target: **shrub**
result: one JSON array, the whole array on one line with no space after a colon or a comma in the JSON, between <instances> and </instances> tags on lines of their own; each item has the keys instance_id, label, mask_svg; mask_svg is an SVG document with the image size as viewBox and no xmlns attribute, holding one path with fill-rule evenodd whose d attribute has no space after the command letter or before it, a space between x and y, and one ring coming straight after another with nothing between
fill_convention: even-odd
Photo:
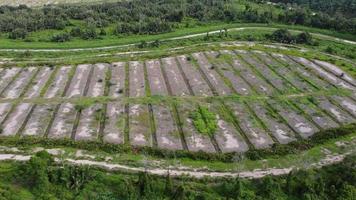
<instances>
[{"instance_id":1,"label":"shrub","mask_svg":"<svg viewBox=\"0 0 356 200\"><path fill-rule=\"evenodd\" d=\"M96 39L98 38L98 35L96 31L96 28L92 26L85 28L82 33L81 36L81 38L85 40Z\"/></svg>"},{"instance_id":2,"label":"shrub","mask_svg":"<svg viewBox=\"0 0 356 200\"><path fill-rule=\"evenodd\" d=\"M15 29L11 32L9 34L9 39L25 39L27 37L28 33L25 29L20 28L16 28L18 29Z\"/></svg>"},{"instance_id":3,"label":"shrub","mask_svg":"<svg viewBox=\"0 0 356 200\"><path fill-rule=\"evenodd\" d=\"M307 32L303 32L299 34L296 37L296 42L300 44L313 44L313 39L311 34Z\"/></svg>"},{"instance_id":4,"label":"shrub","mask_svg":"<svg viewBox=\"0 0 356 200\"><path fill-rule=\"evenodd\" d=\"M66 42L71 40L71 38L70 34L66 33L62 33L52 36L51 41L54 42Z\"/></svg>"},{"instance_id":5,"label":"shrub","mask_svg":"<svg viewBox=\"0 0 356 200\"><path fill-rule=\"evenodd\" d=\"M294 43L295 40L291 33L286 29L279 29L275 31L274 31L270 37L271 40L282 43L286 43L289 44Z\"/></svg>"},{"instance_id":6,"label":"shrub","mask_svg":"<svg viewBox=\"0 0 356 200\"><path fill-rule=\"evenodd\" d=\"M70 34L72 37L80 37L82 33L82 31L80 27L75 27L71 29Z\"/></svg>"},{"instance_id":7,"label":"shrub","mask_svg":"<svg viewBox=\"0 0 356 200\"><path fill-rule=\"evenodd\" d=\"M328 46L325 50L326 53L328 53L332 54L336 51L332 48L334 47Z\"/></svg>"},{"instance_id":8,"label":"shrub","mask_svg":"<svg viewBox=\"0 0 356 200\"><path fill-rule=\"evenodd\" d=\"M106 29L101 28L100 31L99 35L104 36L107 34L105 30Z\"/></svg>"},{"instance_id":9,"label":"shrub","mask_svg":"<svg viewBox=\"0 0 356 200\"><path fill-rule=\"evenodd\" d=\"M148 45L146 41L142 41L136 46L139 48L146 48Z\"/></svg>"}]
</instances>

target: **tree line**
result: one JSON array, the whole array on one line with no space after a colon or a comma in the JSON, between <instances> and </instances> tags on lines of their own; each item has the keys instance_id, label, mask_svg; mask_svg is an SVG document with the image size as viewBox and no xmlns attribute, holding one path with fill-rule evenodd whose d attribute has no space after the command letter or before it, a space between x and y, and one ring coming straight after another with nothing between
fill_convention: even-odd
<instances>
[{"instance_id":1,"label":"tree line","mask_svg":"<svg viewBox=\"0 0 356 200\"><path fill-rule=\"evenodd\" d=\"M16 188L26 188L33 195L33 199L43 200L62 199L116 200L120 199L131 200L217 200L221 199L234 200L289 200L294 199L317 200L353 200L356 194L356 181L355 156L349 156L340 163L318 169L292 171L287 175L274 177L270 176L261 179L251 180L236 178L228 178L213 180L207 179L196 180L185 177L174 179L168 175L164 178L151 175L143 172L136 175L114 174L108 173L85 166L75 166L63 164L59 165L54 162L53 157L46 152L42 151L33 156L29 162L16 164L8 170L4 170L0 176L0 199L10 199L15 200L20 199Z\"/></svg>"},{"instance_id":2,"label":"tree line","mask_svg":"<svg viewBox=\"0 0 356 200\"><path fill-rule=\"evenodd\" d=\"M324 12L330 15L342 15L346 17L352 18L356 18L356 0L311 0L313 1L307 0L271 0L271 2L280 3L282 3L286 5L292 5L294 4L304 6L316 11L319 11Z\"/></svg>"},{"instance_id":3,"label":"tree line","mask_svg":"<svg viewBox=\"0 0 356 200\"><path fill-rule=\"evenodd\" d=\"M189 27L192 23L193 25L214 22L228 22L269 23L273 22L308 26L356 34L356 20L352 18L348 18L343 15L334 15L321 12L314 12L307 7L297 6L291 7L283 4L278 7L278 12L272 10L254 6L250 2L229 0L134 0L130 1L122 1L114 3L103 3L91 5L51 5L40 8L31 8L24 6L13 7L5 6L0 6L0 32L7 34L10 39L25 39L29 33L44 30L52 29L65 31L52 37L50 41L59 42L64 42L69 40L74 37L79 37L83 39L95 39L107 34L118 35L143 34L155 34L168 32L183 27ZM107 26L114 26L113 31L109 33L105 32ZM74 23L77 19L84 25L79 26ZM236 4L241 4L244 9L238 9Z\"/></svg>"}]
</instances>

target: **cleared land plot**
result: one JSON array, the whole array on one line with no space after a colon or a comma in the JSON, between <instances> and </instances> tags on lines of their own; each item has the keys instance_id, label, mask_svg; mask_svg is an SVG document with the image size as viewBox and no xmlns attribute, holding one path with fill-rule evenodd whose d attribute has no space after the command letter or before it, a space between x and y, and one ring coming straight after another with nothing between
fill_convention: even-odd
<instances>
[{"instance_id":1,"label":"cleared land plot","mask_svg":"<svg viewBox=\"0 0 356 200\"><path fill-rule=\"evenodd\" d=\"M356 88L347 82L343 80L331 73L318 66L312 62L304 58L298 57L293 57L295 60L310 70L311 70L318 76L326 80L335 86L346 89L353 90L354 90L355 92Z\"/></svg>"},{"instance_id":2,"label":"cleared land plot","mask_svg":"<svg viewBox=\"0 0 356 200\"><path fill-rule=\"evenodd\" d=\"M263 128L259 123L255 117L250 113L243 103L237 102L226 102L226 103L229 108L233 113L235 117L238 122L240 127L249 140L254 146L254 147L258 149L267 148L273 144L274 143L272 139Z\"/></svg>"},{"instance_id":3,"label":"cleared land plot","mask_svg":"<svg viewBox=\"0 0 356 200\"><path fill-rule=\"evenodd\" d=\"M284 63L286 67L290 69L292 71L297 74L302 78L310 84L308 85L310 85L319 90L322 89L329 89L334 88L336 87L314 75L311 71L306 69L301 65L293 60L287 56L280 54L272 54L273 57L277 60Z\"/></svg>"},{"instance_id":4,"label":"cleared land plot","mask_svg":"<svg viewBox=\"0 0 356 200\"><path fill-rule=\"evenodd\" d=\"M185 83L183 76L180 71L174 57L170 57L168 58L163 58L162 60L163 68L167 78L168 83L172 93L172 95L177 96L185 96L190 95L190 93L188 87Z\"/></svg>"},{"instance_id":5,"label":"cleared land plot","mask_svg":"<svg viewBox=\"0 0 356 200\"><path fill-rule=\"evenodd\" d=\"M283 66L269 55L267 53L261 52L254 52L257 57L258 58L264 62L265 62L268 67L280 76L285 78L287 80L300 91L307 91L311 92L315 91L315 88L310 85L304 80L298 76L299 75L294 72L293 72L288 68L285 66ZM294 92L298 92L295 89Z\"/></svg>"},{"instance_id":6,"label":"cleared land plot","mask_svg":"<svg viewBox=\"0 0 356 200\"><path fill-rule=\"evenodd\" d=\"M295 132L299 133L299 135L303 138L307 138L311 136L316 132L320 130L313 124L304 117L301 112L296 110L296 109L291 107L291 106L284 102L280 101L269 100L268 102L276 111L279 115L283 117L286 122L293 128Z\"/></svg>"},{"instance_id":7,"label":"cleared land plot","mask_svg":"<svg viewBox=\"0 0 356 200\"><path fill-rule=\"evenodd\" d=\"M145 88L145 80L143 64L142 63L137 61L132 61L134 62L129 62L129 96L132 97L143 97L146 95Z\"/></svg>"},{"instance_id":8,"label":"cleared land plot","mask_svg":"<svg viewBox=\"0 0 356 200\"><path fill-rule=\"evenodd\" d=\"M53 69L48 67L43 67L38 73L34 79L31 86L28 89L24 95L24 98L35 98L40 96L41 92L41 90L45 85L50 77L52 72L53 72Z\"/></svg>"},{"instance_id":9,"label":"cleared land plot","mask_svg":"<svg viewBox=\"0 0 356 200\"><path fill-rule=\"evenodd\" d=\"M72 133L77 113L77 111L74 104L70 103L65 103L60 105L58 110L56 114L48 135L49 138L70 138Z\"/></svg>"},{"instance_id":10,"label":"cleared land plot","mask_svg":"<svg viewBox=\"0 0 356 200\"><path fill-rule=\"evenodd\" d=\"M356 122L356 88L353 84L354 78L335 66L324 62L293 57L279 54L256 51L251 52L243 50L222 50L196 53L189 55L142 61L120 62L109 64L104 63L57 67L0 68L0 93L4 98L0 99L0 136L31 136L91 141L175 150L214 152L244 152L250 149L265 149L276 143L286 144L302 138L308 138L318 131ZM203 129L214 122L213 133ZM158 98L149 98L148 95L154 96L163 95ZM193 121L193 116L198 116L198 121ZM210 117L204 121L205 115Z\"/></svg>"},{"instance_id":11,"label":"cleared land plot","mask_svg":"<svg viewBox=\"0 0 356 200\"><path fill-rule=\"evenodd\" d=\"M15 109L10 113L6 120L2 123L3 130L1 134L3 136L13 136L17 134L20 130L25 122L31 110L33 105L29 103L22 103L18 105L17 105Z\"/></svg>"},{"instance_id":12,"label":"cleared land plot","mask_svg":"<svg viewBox=\"0 0 356 200\"><path fill-rule=\"evenodd\" d=\"M191 62L188 60L191 60L191 57L188 57L184 55L182 56L178 56L177 59L186 78L188 83L194 94L194 95L199 96L212 96L213 94L211 90L200 73L197 68L193 66Z\"/></svg>"},{"instance_id":13,"label":"cleared land plot","mask_svg":"<svg viewBox=\"0 0 356 200\"><path fill-rule=\"evenodd\" d=\"M126 79L125 67L126 63L122 62L118 62L116 63L112 63L111 68L111 77L109 91L109 96L114 98L121 97L125 95L125 77Z\"/></svg>"},{"instance_id":14,"label":"cleared land plot","mask_svg":"<svg viewBox=\"0 0 356 200\"><path fill-rule=\"evenodd\" d=\"M0 125L6 117L9 112L10 112L12 105L11 103L0 103Z\"/></svg>"},{"instance_id":15,"label":"cleared land plot","mask_svg":"<svg viewBox=\"0 0 356 200\"><path fill-rule=\"evenodd\" d=\"M160 61L158 60L148 60L150 61L146 61L147 72L148 80L150 87L151 95L160 95L164 96L168 95L168 92L163 75L161 70Z\"/></svg>"},{"instance_id":16,"label":"cleared land plot","mask_svg":"<svg viewBox=\"0 0 356 200\"><path fill-rule=\"evenodd\" d=\"M327 71L332 73L336 76L340 78L345 81L346 81L356 87L356 81L353 77L349 75L338 67L330 63L324 61L314 60L312 61L323 68Z\"/></svg>"},{"instance_id":17,"label":"cleared land plot","mask_svg":"<svg viewBox=\"0 0 356 200\"><path fill-rule=\"evenodd\" d=\"M324 110L330 114L332 116L339 122L343 124L348 124L356 121L356 119L346 112L339 107L333 104L327 99L324 97L315 97L316 102L320 108Z\"/></svg>"},{"instance_id":18,"label":"cleared land plot","mask_svg":"<svg viewBox=\"0 0 356 200\"><path fill-rule=\"evenodd\" d=\"M75 136L75 140L93 140L91 141L98 139L100 127L100 123L103 116L102 117L102 112L103 106L100 104L95 104L83 109L81 113L79 122L76 131Z\"/></svg>"},{"instance_id":19,"label":"cleared land plot","mask_svg":"<svg viewBox=\"0 0 356 200\"><path fill-rule=\"evenodd\" d=\"M158 147L163 149L178 150L183 149L183 148L178 129L174 120L170 109L169 106L165 105L161 104L163 105L152 105L153 114L154 118L155 126L155 133L157 141Z\"/></svg>"},{"instance_id":20,"label":"cleared land plot","mask_svg":"<svg viewBox=\"0 0 356 200\"><path fill-rule=\"evenodd\" d=\"M203 53L193 53L192 55L197 62L201 70L205 75L208 80L212 86L219 95L228 95L232 93L231 89L226 86L224 82L220 76L214 69L214 68L209 62Z\"/></svg>"},{"instance_id":21,"label":"cleared land plot","mask_svg":"<svg viewBox=\"0 0 356 200\"><path fill-rule=\"evenodd\" d=\"M291 93L295 93L295 91L294 87L287 82L285 81L279 76L275 73L267 66L263 63L252 56L253 55L248 52L244 52L246 53L239 53L239 54L243 60L247 63L254 69L256 74L260 74L260 76L265 78L274 88L282 93L286 94Z\"/></svg>"},{"instance_id":22,"label":"cleared land plot","mask_svg":"<svg viewBox=\"0 0 356 200\"><path fill-rule=\"evenodd\" d=\"M117 144L121 144L124 143L124 138L126 121L127 114L126 116L125 110L125 106L120 102L111 102L107 104L107 110L106 114L105 127L103 131L103 141L109 143Z\"/></svg>"},{"instance_id":23,"label":"cleared land plot","mask_svg":"<svg viewBox=\"0 0 356 200\"><path fill-rule=\"evenodd\" d=\"M68 66L64 66L59 68L52 83L49 86L44 96L46 98L51 98L63 96L65 88L68 82L69 77L69 73L72 68L73 67Z\"/></svg>"},{"instance_id":24,"label":"cleared land plot","mask_svg":"<svg viewBox=\"0 0 356 200\"><path fill-rule=\"evenodd\" d=\"M350 113L355 117L356 117L356 102L351 99L347 97L336 96L332 96L332 99L339 103L339 104L342 108L346 110Z\"/></svg>"},{"instance_id":25,"label":"cleared land plot","mask_svg":"<svg viewBox=\"0 0 356 200\"><path fill-rule=\"evenodd\" d=\"M92 75L90 79L88 90L86 94L86 96L91 97L95 97L104 96L105 84L105 79L107 71L109 67L107 64L96 64L94 66Z\"/></svg>"},{"instance_id":26,"label":"cleared land plot","mask_svg":"<svg viewBox=\"0 0 356 200\"><path fill-rule=\"evenodd\" d=\"M319 110L315 105L306 99L295 99L291 101L298 106L301 109L308 115L310 116L314 123L318 125L320 128L325 129L335 128L338 127L338 124L330 117L324 113Z\"/></svg>"},{"instance_id":27,"label":"cleared land plot","mask_svg":"<svg viewBox=\"0 0 356 200\"><path fill-rule=\"evenodd\" d=\"M3 98L10 99L18 98L23 92L30 82L33 75L36 73L37 69L36 67L30 67L22 70L18 76L5 90L1 95Z\"/></svg>"},{"instance_id":28,"label":"cleared land plot","mask_svg":"<svg viewBox=\"0 0 356 200\"><path fill-rule=\"evenodd\" d=\"M247 64L242 61L236 57L232 51L224 51L221 53L231 55L233 60L232 63L233 67L238 74L246 80L258 93L266 95L271 95L275 92L273 88L265 81L260 77L255 74L247 65Z\"/></svg>"},{"instance_id":29,"label":"cleared land plot","mask_svg":"<svg viewBox=\"0 0 356 200\"><path fill-rule=\"evenodd\" d=\"M214 132L214 137L218 145L220 150L223 152L244 152L248 150L249 148L246 142L241 135L241 133L234 127L233 123L229 120L224 118L222 114L221 113L221 105L217 104L219 105L214 105L210 106L211 111L216 114L217 124L217 129L215 133Z\"/></svg>"},{"instance_id":30,"label":"cleared land plot","mask_svg":"<svg viewBox=\"0 0 356 200\"><path fill-rule=\"evenodd\" d=\"M267 105L262 102L256 103L258 102L252 102L248 104L251 108L261 120L273 135L278 141L279 143L284 144L291 142L296 140L295 134L293 130L287 126L281 118L270 108Z\"/></svg>"},{"instance_id":31,"label":"cleared land plot","mask_svg":"<svg viewBox=\"0 0 356 200\"><path fill-rule=\"evenodd\" d=\"M237 76L233 69L227 62L219 60L217 60L217 57L221 55L220 53L212 51L208 52L205 53L208 57L208 58L213 60L214 65L220 72L223 76L224 78L228 80L231 86L238 94L243 95L250 95L253 93L250 87L241 77Z\"/></svg>"},{"instance_id":32,"label":"cleared land plot","mask_svg":"<svg viewBox=\"0 0 356 200\"><path fill-rule=\"evenodd\" d=\"M150 116L147 105L135 104L129 106L129 126L130 144L134 146L152 146L152 134L151 125L150 120L151 122Z\"/></svg>"},{"instance_id":33,"label":"cleared land plot","mask_svg":"<svg viewBox=\"0 0 356 200\"><path fill-rule=\"evenodd\" d=\"M56 106L57 105L36 105L27 123L22 132L23 137L24 136L43 136L45 135L51 119L52 117L53 112Z\"/></svg>"},{"instance_id":34,"label":"cleared land plot","mask_svg":"<svg viewBox=\"0 0 356 200\"><path fill-rule=\"evenodd\" d=\"M66 97L71 98L76 97L80 97L84 95L87 84L92 66L90 65L78 65L76 69L76 71L71 81L71 83L69 87L67 92Z\"/></svg>"},{"instance_id":35,"label":"cleared land plot","mask_svg":"<svg viewBox=\"0 0 356 200\"><path fill-rule=\"evenodd\" d=\"M216 152L216 151L213 145L209 136L208 135L199 133L195 127L191 118L191 113L195 111L196 108L197 110L197 105L190 103L182 103L178 105L178 112L180 116L181 121L181 125L185 136L185 140L187 144L188 148L189 151L193 151L194 152L198 151L211 152Z\"/></svg>"},{"instance_id":36,"label":"cleared land plot","mask_svg":"<svg viewBox=\"0 0 356 200\"><path fill-rule=\"evenodd\" d=\"M16 75L18 73L21 71L21 68L5 68L0 74L0 94L2 93L4 89L8 86L11 81Z\"/></svg>"}]
</instances>

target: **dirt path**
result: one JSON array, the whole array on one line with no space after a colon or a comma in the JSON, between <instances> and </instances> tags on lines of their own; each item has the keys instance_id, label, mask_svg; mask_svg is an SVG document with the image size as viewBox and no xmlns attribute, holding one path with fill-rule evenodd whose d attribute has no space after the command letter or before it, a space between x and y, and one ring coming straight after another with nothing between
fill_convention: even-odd
<instances>
[{"instance_id":1,"label":"dirt path","mask_svg":"<svg viewBox=\"0 0 356 200\"><path fill-rule=\"evenodd\" d=\"M103 47L85 48L62 49L0 49L0 51L7 52L28 52L26 51L35 52L72 52L83 51L104 50L117 49L124 48L136 45L139 43L130 43L132 44L120 45L116 45ZM341 42L349 44L356 45L355 41L346 40L330 36L317 33L310 33L313 35L317 37L338 42ZM183 36L175 37L170 38L161 40L162 41L172 41L186 39L203 36L207 34L205 31L204 33L192 34L187 35ZM241 31L249 29L256 30L254 29L267 30L277 30L278 28L255 27L241 27L239 28L231 28L226 30L229 32ZM208 32L210 35L219 33L222 30L214 30L216 31L212 31ZM290 29L292 31L297 33L302 31Z\"/></svg>"},{"instance_id":2,"label":"dirt path","mask_svg":"<svg viewBox=\"0 0 356 200\"><path fill-rule=\"evenodd\" d=\"M65 162L74 165L83 165L97 167L110 171L120 171L132 173L142 172L146 172L155 175L164 176L168 174L175 177L186 175L196 178L213 177L211 178L228 177L240 177L244 178L255 179L263 177L269 175L281 175L290 173L294 169L298 169L293 167L285 168L278 168L256 169L252 171L232 172L219 172L201 171L190 169L175 169L153 168L133 167L125 165L108 163L109 162L104 162L88 160L83 160L67 159L61 160L57 158L54 160L59 163ZM329 155L317 162L311 163L307 166L304 167L308 168L319 168L323 166L330 165L335 163L340 162L350 153L344 153L346 154L333 155ZM9 160L22 162L27 161L32 157L28 155L10 154L0 154L0 161L9 161Z\"/></svg>"}]
</instances>

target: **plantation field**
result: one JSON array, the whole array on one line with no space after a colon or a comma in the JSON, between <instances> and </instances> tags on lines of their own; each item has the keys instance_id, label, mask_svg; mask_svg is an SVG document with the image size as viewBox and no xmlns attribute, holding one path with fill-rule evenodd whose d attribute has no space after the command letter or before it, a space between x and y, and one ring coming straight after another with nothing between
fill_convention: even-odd
<instances>
[{"instance_id":1,"label":"plantation field","mask_svg":"<svg viewBox=\"0 0 356 200\"><path fill-rule=\"evenodd\" d=\"M1 136L42 137L57 139L69 138L78 141L96 141L120 145L127 145L137 147L151 147L159 149L213 152L244 152L254 149L269 149L274 143L285 144L295 141L309 138L318 132L351 124L356 122L356 80L350 75L336 66L326 62L268 52L226 49L217 51L203 51L190 54L167 57L160 59L137 60L125 62L86 64L74 66L33 67L21 68L16 67L0 68L0 118Z\"/></svg>"}]
</instances>

